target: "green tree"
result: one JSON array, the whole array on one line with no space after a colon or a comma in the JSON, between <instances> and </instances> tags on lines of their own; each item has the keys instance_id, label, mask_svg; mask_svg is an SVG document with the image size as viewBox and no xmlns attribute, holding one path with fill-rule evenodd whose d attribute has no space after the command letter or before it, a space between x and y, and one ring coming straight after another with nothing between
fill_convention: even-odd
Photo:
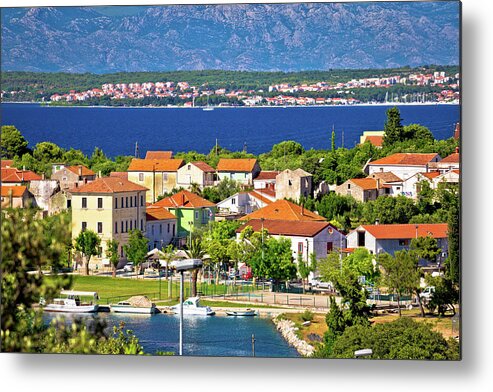
<instances>
[{"instance_id":1,"label":"green tree","mask_svg":"<svg viewBox=\"0 0 493 392\"><path fill-rule=\"evenodd\" d=\"M54 143L50 142L42 142L35 145L33 152L33 157L39 161L46 164L51 163L59 162L63 159L64 153L65 153L63 149Z\"/></svg>"},{"instance_id":2,"label":"green tree","mask_svg":"<svg viewBox=\"0 0 493 392\"><path fill-rule=\"evenodd\" d=\"M123 246L125 255L130 262L131 261L140 275L140 267L141 263L145 261L147 255L148 249L148 244L149 240L145 237L141 231L136 229L130 231L128 243Z\"/></svg>"},{"instance_id":3,"label":"green tree","mask_svg":"<svg viewBox=\"0 0 493 392\"><path fill-rule=\"evenodd\" d=\"M115 278L116 276L116 272L119 261L120 260L118 250L119 246L119 242L116 240L112 239L107 241L106 257L108 258L111 264L112 268L112 277Z\"/></svg>"},{"instance_id":4,"label":"green tree","mask_svg":"<svg viewBox=\"0 0 493 392\"><path fill-rule=\"evenodd\" d=\"M435 287L435 290L426 306L429 310L433 312L437 309L437 313L441 316L445 315L447 310L451 310L455 316L455 306L459 301L459 292L452 280L446 277L432 277L430 276L426 278L428 284Z\"/></svg>"},{"instance_id":5,"label":"green tree","mask_svg":"<svg viewBox=\"0 0 493 392\"><path fill-rule=\"evenodd\" d=\"M297 260L297 267L298 273L302 279L303 293L305 293L305 287L310 273L315 271L317 267L317 261L315 253L311 253L308 260L303 260L301 252L300 254L299 252Z\"/></svg>"},{"instance_id":6,"label":"green tree","mask_svg":"<svg viewBox=\"0 0 493 392\"><path fill-rule=\"evenodd\" d=\"M387 110L387 118L384 125L384 129L383 146L385 147L390 146L398 142L403 140L403 132L402 119L400 116L400 111L396 106Z\"/></svg>"},{"instance_id":7,"label":"green tree","mask_svg":"<svg viewBox=\"0 0 493 392\"><path fill-rule=\"evenodd\" d=\"M99 251L98 250L100 243L100 239L98 235L93 231L89 230L85 230L80 232L78 236L75 240L75 250L81 253L83 258L82 275L89 275L89 263L92 256L98 255Z\"/></svg>"},{"instance_id":8,"label":"green tree","mask_svg":"<svg viewBox=\"0 0 493 392\"><path fill-rule=\"evenodd\" d=\"M198 237L193 238L189 241L187 249L185 251L189 259L203 259L206 254L206 250L203 245L202 238ZM191 296L193 297L197 296L197 279L199 270L200 269L196 268L191 271Z\"/></svg>"},{"instance_id":9,"label":"green tree","mask_svg":"<svg viewBox=\"0 0 493 392\"><path fill-rule=\"evenodd\" d=\"M456 285L460 285L461 272L460 249L460 201L456 198L451 204L448 213L447 221L448 227L448 258L446 262L446 273L450 280Z\"/></svg>"},{"instance_id":10,"label":"green tree","mask_svg":"<svg viewBox=\"0 0 493 392\"><path fill-rule=\"evenodd\" d=\"M17 128L11 125L5 125L1 127L0 147L2 159L12 159L16 157L21 157L25 154L30 152L28 148L28 142Z\"/></svg>"}]
</instances>

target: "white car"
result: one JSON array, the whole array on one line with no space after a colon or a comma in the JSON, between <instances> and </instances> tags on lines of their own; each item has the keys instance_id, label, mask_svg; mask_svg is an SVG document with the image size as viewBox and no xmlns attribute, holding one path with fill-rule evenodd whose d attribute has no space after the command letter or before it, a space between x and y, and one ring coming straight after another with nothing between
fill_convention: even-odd
<instances>
[{"instance_id":1,"label":"white car","mask_svg":"<svg viewBox=\"0 0 493 392\"><path fill-rule=\"evenodd\" d=\"M314 277L309 283L310 286L312 287L326 289L332 289L332 285L330 282L326 282L322 281L320 277Z\"/></svg>"},{"instance_id":2,"label":"white car","mask_svg":"<svg viewBox=\"0 0 493 392\"><path fill-rule=\"evenodd\" d=\"M134 267L133 263L128 263L123 267L123 271L126 272L132 272L134 271Z\"/></svg>"},{"instance_id":3,"label":"white car","mask_svg":"<svg viewBox=\"0 0 493 392\"><path fill-rule=\"evenodd\" d=\"M420 297L427 300L431 299L431 298L435 291L435 287L433 286L428 286L420 293Z\"/></svg>"}]
</instances>

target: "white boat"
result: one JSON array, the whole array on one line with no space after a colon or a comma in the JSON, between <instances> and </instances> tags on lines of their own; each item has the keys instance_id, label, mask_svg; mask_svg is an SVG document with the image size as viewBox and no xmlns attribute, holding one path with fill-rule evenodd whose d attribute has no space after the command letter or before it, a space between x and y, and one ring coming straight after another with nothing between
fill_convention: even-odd
<instances>
[{"instance_id":1,"label":"white boat","mask_svg":"<svg viewBox=\"0 0 493 392\"><path fill-rule=\"evenodd\" d=\"M61 292L62 298L55 298L52 303L43 306L43 311L54 312L81 313L90 313L97 312L99 307L97 301L99 298L97 292L91 292L67 290L62 290ZM83 297L92 299L84 302L81 298L85 298Z\"/></svg>"},{"instance_id":2,"label":"white boat","mask_svg":"<svg viewBox=\"0 0 493 392\"><path fill-rule=\"evenodd\" d=\"M117 313L127 313L148 314L152 314L156 313L157 309L154 303L150 306L133 306L130 302L126 301L121 301L116 304L110 304L110 311Z\"/></svg>"},{"instance_id":3,"label":"white boat","mask_svg":"<svg viewBox=\"0 0 493 392\"><path fill-rule=\"evenodd\" d=\"M256 311L251 309L244 309L246 310L242 310L236 311L230 310L226 311L226 314L229 316L253 316L257 315Z\"/></svg>"},{"instance_id":4,"label":"white boat","mask_svg":"<svg viewBox=\"0 0 493 392\"><path fill-rule=\"evenodd\" d=\"M216 313L208 306L200 306L200 302L199 297L190 297L183 302L183 315L213 315ZM176 313L180 313L180 303L170 308Z\"/></svg>"}]
</instances>

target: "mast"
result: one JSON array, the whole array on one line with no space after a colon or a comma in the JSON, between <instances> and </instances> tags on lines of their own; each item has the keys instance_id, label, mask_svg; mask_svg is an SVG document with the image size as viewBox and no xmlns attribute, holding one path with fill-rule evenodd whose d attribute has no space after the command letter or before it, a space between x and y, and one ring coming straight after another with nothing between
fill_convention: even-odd
<instances>
[{"instance_id":1,"label":"mast","mask_svg":"<svg viewBox=\"0 0 493 392\"><path fill-rule=\"evenodd\" d=\"M136 142L135 145L135 158L139 158L139 154L138 153L139 149L138 146L138 142Z\"/></svg>"}]
</instances>

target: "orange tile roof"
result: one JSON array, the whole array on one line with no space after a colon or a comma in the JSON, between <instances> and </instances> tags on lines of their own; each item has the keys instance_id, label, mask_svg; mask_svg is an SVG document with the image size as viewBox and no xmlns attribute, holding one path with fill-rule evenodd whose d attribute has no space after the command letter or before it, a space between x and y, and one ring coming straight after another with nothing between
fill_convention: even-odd
<instances>
[{"instance_id":1,"label":"orange tile roof","mask_svg":"<svg viewBox=\"0 0 493 392\"><path fill-rule=\"evenodd\" d=\"M141 159L133 158L129 166L128 171L150 172L154 171L159 172L176 172L180 167L184 165L184 160L180 159Z\"/></svg>"},{"instance_id":2,"label":"orange tile roof","mask_svg":"<svg viewBox=\"0 0 493 392\"><path fill-rule=\"evenodd\" d=\"M273 201L267 198L260 193L259 193L255 191L252 191L248 192L248 194L253 197L256 198L262 202L266 204L269 204L273 202Z\"/></svg>"},{"instance_id":3,"label":"orange tile roof","mask_svg":"<svg viewBox=\"0 0 493 392\"><path fill-rule=\"evenodd\" d=\"M356 185L364 190L370 190L377 189L377 180L376 180L372 178L355 178L348 180L349 181Z\"/></svg>"},{"instance_id":4,"label":"orange tile roof","mask_svg":"<svg viewBox=\"0 0 493 392\"><path fill-rule=\"evenodd\" d=\"M392 172L376 172L367 177L368 178L380 179L382 183L383 182L385 183L392 182L402 182L403 180Z\"/></svg>"},{"instance_id":5,"label":"orange tile roof","mask_svg":"<svg viewBox=\"0 0 493 392\"><path fill-rule=\"evenodd\" d=\"M37 180L41 180L42 178L41 176L29 170L21 170L14 168L1 168L0 176L2 182L14 182L12 183Z\"/></svg>"},{"instance_id":6,"label":"orange tile roof","mask_svg":"<svg viewBox=\"0 0 493 392\"><path fill-rule=\"evenodd\" d=\"M446 157L439 162L441 163L460 163L460 153L452 153L452 154Z\"/></svg>"},{"instance_id":7,"label":"orange tile roof","mask_svg":"<svg viewBox=\"0 0 493 392\"><path fill-rule=\"evenodd\" d=\"M123 179L128 180L128 172L110 172L109 176L112 177L122 178Z\"/></svg>"},{"instance_id":8,"label":"orange tile roof","mask_svg":"<svg viewBox=\"0 0 493 392\"><path fill-rule=\"evenodd\" d=\"M252 219L236 230L237 233L239 233L249 226L256 232L260 232L262 228L266 229L269 233L275 235L294 236L313 237L325 229L331 226L329 222L311 221L301 221L294 224L289 220L273 220L267 219L263 221L260 219Z\"/></svg>"},{"instance_id":9,"label":"orange tile roof","mask_svg":"<svg viewBox=\"0 0 493 392\"><path fill-rule=\"evenodd\" d=\"M369 163L369 165L392 165L415 166L424 166L434 159L438 154L434 153L397 153L386 157Z\"/></svg>"},{"instance_id":10,"label":"orange tile roof","mask_svg":"<svg viewBox=\"0 0 493 392\"><path fill-rule=\"evenodd\" d=\"M246 159L229 159L221 158L218 163L217 167L217 171L222 172L252 172L257 161L257 160L252 158Z\"/></svg>"},{"instance_id":11,"label":"orange tile roof","mask_svg":"<svg viewBox=\"0 0 493 392\"><path fill-rule=\"evenodd\" d=\"M434 238L448 238L448 225L444 223L439 224L389 224L367 225L362 225L361 227L377 239L410 239L418 237L425 237L430 234Z\"/></svg>"},{"instance_id":12,"label":"orange tile roof","mask_svg":"<svg viewBox=\"0 0 493 392\"><path fill-rule=\"evenodd\" d=\"M202 161L197 161L195 162L191 162L191 164L192 164L204 172L210 172L214 173L215 171L215 169L206 163Z\"/></svg>"},{"instance_id":13,"label":"orange tile roof","mask_svg":"<svg viewBox=\"0 0 493 392\"><path fill-rule=\"evenodd\" d=\"M255 179L255 181L260 180L275 180L277 175L281 172L279 171L261 171Z\"/></svg>"},{"instance_id":14,"label":"orange tile roof","mask_svg":"<svg viewBox=\"0 0 493 392\"><path fill-rule=\"evenodd\" d=\"M149 207L147 208L146 209L146 220L148 221L159 220L163 220L176 219L176 216L170 212L165 208L153 207Z\"/></svg>"},{"instance_id":15,"label":"orange tile roof","mask_svg":"<svg viewBox=\"0 0 493 392\"><path fill-rule=\"evenodd\" d=\"M171 159L172 157L172 151L147 151L146 154L145 159Z\"/></svg>"},{"instance_id":16,"label":"orange tile roof","mask_svg":"<svg viewBox=\"0 0 493 392\"><path fill-rule=\"evenodd\" d=\"M0 187L1 189L1 196L4 197L10 197L11 194L12 196L13 197L22 197L25 192L27 191L27 187L25 186L7 186L3 185Z\"/></svg>"},{"instance_id":17,"label":"orange tile roof","mask_svg":"<svg viewBox=\"0 0 493 392\"><path fill-rule=\"evenodd\" d=\"M276 191L270 188L257 188L257 189L252 190L262 195L275 199L276 195Z\"/></svg>"},{"instance_id":18,"label":"orange tile roof","mask_svg":"<svg viewBox=\"0 0 493 392\"><path fill-rule=\"evenodd\" d=\"M72 193L117 193L124 192L145 191L149 189L124 179L116 177L101 177L103 178L98 178L94 181L83 185L79 187L70 189L69 192Z\"/></svg>"},{"instance_id":19,"label":"orange tile roof","mask_svg":"<svg viewBox=\"0 0 493 392\"><path fill-rule=\"evenodd\" d=\"M69 170L75 174L79 175L79 168L82 168L82 176L94 176L95 174L96 173L83 165L77 165L75 166L71 166L65 167Z\"/></svg>"},{"instance_id":20,"label":"orange tile roof","mask_svg":"<svg viewBox=\"0 0 493 392\"><path fill-rule=\"evenodd\" d=\"M164 198L161 200L153 204L152 207L178 208L194 208L211 207L215 207L215 204L193 193L186 190L183 190L169 197Z\"/></svg>"},{"instance_id":21,"label":"orange tile roof","mask_svg":"<svg viewBox=\"0 0 493 392\"><path fill-rule=\"evenodd\" d=\"M304 221L325 221L327 220L323 217L286 200L278 200L239 219L241 220L262 219L260 218L275 220Z\"/></svg>"},{"instance_id":22,"label":"orange tile roof","mask_svg":"<svg viewBox=\"0 0 493 392\"><path fill-rule=\"evenodd\" d=\"M369 142L373 145L379 147L381 147L383 143L383 136L370 135L365 137L364 142Z\"/></svg>"},{"instance_id":23,"label":"orange tile roof","mask_svg":"<svg viewBox=\"0 0 493 392\"><path fill-rule=\"evenodd\" d=\"M12 167L13 163L13 160L6 160L2 159L0 163L1 163L1 168L8 168Z\"/></svg>"},{"instance_id":24,"label":"orange tile roof","mask_svg":"<svg viewBox=\"0 0 493 392\"><path fill-rule=\"evenodd\" d=\"M439 171L431 171L433 172L419 173L420 174L425 177L431 180L435 178L441 174Z\"/></svg>"}]
</instances>

